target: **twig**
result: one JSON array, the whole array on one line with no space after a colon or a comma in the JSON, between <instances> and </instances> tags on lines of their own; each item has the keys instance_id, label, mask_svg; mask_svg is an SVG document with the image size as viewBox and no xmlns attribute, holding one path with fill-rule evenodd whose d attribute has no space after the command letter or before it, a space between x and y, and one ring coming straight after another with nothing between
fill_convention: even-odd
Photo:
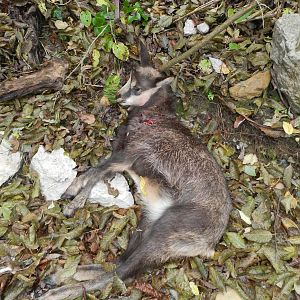
<instances>
[{"instance_id":1,"label":"twig","mask_svg":"<svg viewBox=\"0 0 300 300\"><path fill-rule=\"evenodd\" d=\"M252 2L252 3L233 15L222 24L218 26L210 33L203 38L199 43L188 50L182 54L170 60L169 62L162 66L161 70L164 71L168 70L169 68L187 58L197 51L213 39L213 38L224 30L235 21L241 17L246 13L255 7L256 7L257 3L256 1Z\"/></svg>"},{"instance_id":2,"label":"twig","mask_svg":"<svg viewBox=\"0 0 300 300\"><path fill-rule=\"evenodd\" d=\"M203 10L211 6L212 5L217 3L221 1L222 0L210 0L212 1L208 1L208 2L203 4L196 8L192 11L180 17L173 21L176 22L177 22L195 13Z\"/></svg>"},{"instance_id":3,"label":"twig","mask_svg":"<svg viewBox=\"0 0 300 300\"><path fill-rule=\"evenodd\" d=\"M115 21L118 21L120 18L120 1L118 0L114 0L115 10Z\"/></svg>"},{"instance_id":4,"label":"twig","mask_svg":"<svg viewBox=\"0 0 300 300\"><path fill-rule=\"evenodd\" d=\"M68 75L65 79L66 80L77 70L80 65L81 67L83 63L86 57L87 57L93 46L97 40L103 33L107 28L110 25L106 25L102 30L94 39L91 43L88 48L84 54L84 55L80 61L76 66Z\"/></svg>"}]
</instances>

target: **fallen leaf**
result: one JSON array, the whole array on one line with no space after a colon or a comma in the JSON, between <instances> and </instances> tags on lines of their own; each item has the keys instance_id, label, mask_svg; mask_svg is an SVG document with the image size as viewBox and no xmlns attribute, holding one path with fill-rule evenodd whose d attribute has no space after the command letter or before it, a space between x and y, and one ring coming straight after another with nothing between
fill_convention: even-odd
<instances>
[{"instance_id":1,"label":"fallen leaf","mask_svg":"<svg viewBox=\"0 0 300 300\"><path fill-rule=\"evenodd\" d=\"M87 124L89 124L89 125L94 123L95 121L95 116L93 114L89 114L81 113L80 116L80 120Z\"/></svg>"},{"instance_id":2,"label":"fallen leaf","mask_svg":"<svg viewBox=\"0 0 300 300\"><path fill-rule=\"evenodd\" d=\"M65 22L60 20L56 20L54 24L57 29L63 30L67 28L69 26L68 23Z\"/></svg>"},{"instance_id":3,"label":"fallen leaf","mask_svg":"<svg viewBox=\"0 0 300 300\"><path fill-rule=\"evenodd\" d=\"M294 130L294 129L292 125L292 124L289 123L284 121L282 125L284 130L286 134L291 135L293 134Z\"/></svg>"},{"instance_id":4,"label":"fallen leaf","mask_svg":"<svg viewBox=\"0 0 300 300\"><path fill-rule=\"evenodd\" d=\"M243 160L243 164L248 164L253 165L258 162L258 159L256 155L251 153L246 155L245 155Z\"/></svg>"},{"instance_id":5,"label":"fallen leaf","mask_svg":"<svg viewBox=\"0 0 300 300\"><path fill-rule=\"evenodd\" d=\"M189 282L189 284L193 294L197 296L199 295L199 290L197 285L193 282Z\"/></svg>"},{"instance_id":6,"label":"fallen leaf","mask_svg":"<svg viewBox=\"0 0 300 300\"><path fill-rule=\"evenodd\" d=\"M238 100L248 100L261 96L262 92L267 88L270 82L271 78L271 76L270 71L265 71L263 72L259 72L248 79L244 81L238 83L229 89L230 96L235 99Z\"/></svg>"},{"instance_id":7,"label":"fallen leaf","mask_svg":"<svg viewBox=\"0 0 300 300\"><path fill-rule=\"evenodd\" d=\"M288 218L282 218L281 221L283 225L286 229L293 228L298 228L298 226L295 222Z\"/></svg>"},{"instance_id":8,"label":"fallen leaf","mask_svg":"<svg viewBox=\"0 0 300 300\"><path fill-rule=\"evenodd\" d=\"M246 233L244 234L245 238L251 241L259 243L268 243L272 238L272 233L269 231L261 229L257 229L255 230L250 231L252 232Z\"/></svg>"},{"instance_id":9,"label":"fallen leaf","mask_svg":"<svg viewBox=\"0 0 300 300\"><path fill-rule=\"evenodd\" d=\"M236 129L237 128L245 121L245 117L241 115L239 115L235 120L233 127Z\"/></svg>"}]
</instances>

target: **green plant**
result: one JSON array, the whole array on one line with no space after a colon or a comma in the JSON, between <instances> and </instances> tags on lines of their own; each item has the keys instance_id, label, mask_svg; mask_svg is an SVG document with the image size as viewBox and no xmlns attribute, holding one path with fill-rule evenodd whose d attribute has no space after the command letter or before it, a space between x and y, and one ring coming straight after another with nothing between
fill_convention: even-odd
<instances>
[{"instance_id":1,"label":"green plant","mask_svg":"<svg viewBox=\"0 0 300 300\"><path fill-rule=\"evenodd\" d=\"M117 58L121 60L127 60L129 56L129 51L126 45L121 42L118 42L116 38L116 25L114 19L114 12L115 6L108 1L104 0L97 0L97 4L99 5L99 11L93 16L90 11L86 10L80 12L80 20L83 25L87 28L91 28L97 37L101 36L101 48L106 52L112 51ZM133 4L127 0L123 3L122 10L123 15L122 18L123 23L130 24L134 22L140 22L144 25L148 22L148 17L140 5L140 2L136 2Z\"/></svg>"},{"instance_id":2,"label":"green plant","mask_svg":"<svg viewBox=\"0 0 300 300\"><path fill-rule=\"evenodd\" d=\"M132 5L128 0L125 0L122 7L122 10L125 15L125 19L126 19L128 24L132 24L134 21L138 21L142 23L142 25L146 25L148 21L148 16L145 12L143 8L141 7L140 2L136 2Z\"/></svg>"},{"instance_id":3,"label":"green plant","mask_svg":"<svg viewBox=\"0 0 300 300\"><path fill-rule=\"evenodd\" d=\"M110 103L112 103L112 104L116 102L116 94L120 87L120 76L115 74L110 74L112 75L109 75L105 82L103 91L103 95L107 97Z\"/></svg>"}]
</instances>

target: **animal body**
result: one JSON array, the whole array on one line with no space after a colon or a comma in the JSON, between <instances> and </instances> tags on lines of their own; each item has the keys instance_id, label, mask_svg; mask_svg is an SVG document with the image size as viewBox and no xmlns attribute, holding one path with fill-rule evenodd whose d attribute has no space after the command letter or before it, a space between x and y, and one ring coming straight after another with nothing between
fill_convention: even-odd
<instances>
[{"instance_id":1,"label":"animal body","mask_svg":"<svg viewBox=\"0 0 300 300\"><path fill-rule=\"evenodd\" d=\"M113 152L110 158L101 162L96 168L92 168L76 179L66 192L66 196L75 198L64 210L65 215L71 215L76 208L83 206L94 184L100 179L110 176L114 173L126 171L133 179L141 194L143 205L143 212L137 231L133 233L127 249L118 262L115 272L123 280L134 277L145 270L173 258L198 256L207 257L212 256L216 245L222 236L227 225L231 208L231 201L224 176L219 166L200 141L191 134L182 124L175 114L174 98L170 85L172 78L167 78L151 66L150 58L146 49L142 43L141 48L141 65L131 74L130 78L120 91L122 104L126 105L131 107L127 123L120 128L113 146ZM94 290L102 287L112 278L112 274L106 274L95 265L79 267L76 277L84 282L51 290L40 299L54 300L79 296L83 287L88 291Z\"/></svg>"}]
</instances>

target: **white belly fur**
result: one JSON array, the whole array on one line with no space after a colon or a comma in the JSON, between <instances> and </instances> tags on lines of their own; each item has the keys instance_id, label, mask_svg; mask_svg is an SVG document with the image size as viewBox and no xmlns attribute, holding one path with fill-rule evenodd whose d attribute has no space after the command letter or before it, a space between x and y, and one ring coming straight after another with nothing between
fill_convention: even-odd
<instances>
[{"instance_id":1,"label":"white belly fur","mask_svg":"<svg viewBox=\"0 0 300 300\"><path fill-rule=\"evenodd\" d=\"M134 172L129 170L130 175L134 181L141 196L144 205L143 209L147 216L151 221L155 221L161 217L168 207L169 208L172 204L172 200L169 194L161 190L159 184L150 180L144 176L145 185L143 191L141 191L141 177Z\"/></svg>"}]
</instances>

